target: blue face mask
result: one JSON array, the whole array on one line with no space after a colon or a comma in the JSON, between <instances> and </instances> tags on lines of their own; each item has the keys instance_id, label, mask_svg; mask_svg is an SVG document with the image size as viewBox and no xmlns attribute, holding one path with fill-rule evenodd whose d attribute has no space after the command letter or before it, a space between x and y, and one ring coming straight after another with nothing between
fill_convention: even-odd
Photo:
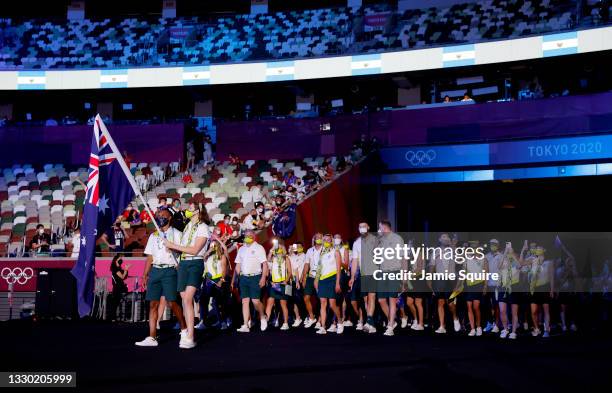
<instances>
[{"instance_id":1,"label":"blue face mask","mask_svg":"<svg viewBox=\"0 0 612 393\"><path fill-rule=\"evenodd\" d=\"M164 227L169 223L169 219L165 217L162 216L158 216L155 218L157 223L160 228L163 227Z\"/></svg>"}]
</instances>

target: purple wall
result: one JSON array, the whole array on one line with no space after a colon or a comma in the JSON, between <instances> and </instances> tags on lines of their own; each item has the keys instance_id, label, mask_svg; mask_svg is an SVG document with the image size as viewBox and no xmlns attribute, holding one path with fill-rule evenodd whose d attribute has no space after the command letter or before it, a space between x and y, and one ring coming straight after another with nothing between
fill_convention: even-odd
<instances>
[{"instance_id":1,"label":"purple wall","mask_svg":"<svg viewBox=\"0 0 612 393\"><path fill-rule=\"evenodd\" d=\"M379 124L370 124L372 132L391 145L403 145L473 141L547 136L556 135L612 131L612 93L591 95L574 96L536 100L506 102L412 110L401 110L377 114L379 119L383 121Z\"/></svg>"},{"instance_id":2,"label":"purple wall","mask_svg":"<svg viewBox=\"0 0 612 393\"><path fill-rule=\"evenodd\" d=\"M232 151L244 158L290 158L327 154L334 151L343 153L349 150L351 143L363 133L377 136L381 142L390 146L464 142L602 132L612 132L612 92L592 95L573 96L547 99L405 110L386 111L367 115L343 116L329 118L272 120L243 122L221 122L218 127L218 155L223 159ZM322 123L331 123L331 132L324 133L319 130Z\"/></svg>"},{"instance_id":3,"label":"purple wall","mask_svg":"<svg viewBox=\"0 0 612 393\"><path fill-rule=\"evenodd\" d=\"M0 129L0 166L8 166L20 163L27 163L36 165L48 163L62 163L76 165L85 165L88 161L93 130L92 126L80 125L76 126L38 127L9 127ZM184 126L180 124L148 125L111 125L107 126L120 151L126 150L134 162L164 162L182 160L184 147Z\"/></svg>"},{"instance_id":4,"label":"purple wall","mask_svg":"<svg viewBox=\"0 0 612 393\"><path fill-rule=\"evenodd\" d=\"M267 159L271 158L288 159L325 154L332 154L337 151L349 151L353 141L363 133L368 133L367 116L363 115L323 118L247 121L222 122L218 124L217 133L217 154L220 159L225 159L229 153L235 153L244 159ZM332 131L320 131L323 123L329 123ZM271 130L276 127L276 131Z\"/></svg>"}]
</instances>

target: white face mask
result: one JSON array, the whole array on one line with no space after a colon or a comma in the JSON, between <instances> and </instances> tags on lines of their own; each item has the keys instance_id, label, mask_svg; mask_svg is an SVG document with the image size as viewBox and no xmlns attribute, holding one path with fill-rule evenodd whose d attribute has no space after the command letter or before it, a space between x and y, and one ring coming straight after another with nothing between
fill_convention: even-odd
<instances>
[{"instance_id":1,"label":"white face mask","mask_svg":"<svg viewBox=\"0 0 612 393\"><path fill-rule=\"evenodd\" d=\"M338 246L341 245L341 241L342 243L341 239L335 238L334 241L334 245Z\"/></svg>"},{"instance_id":2,"label":"white face mask","mask_svg":"<svg viewBox=\"0 0 612 393\"><path fill-rule=\"evenodd\" d=\"M272 242L274 248L278 248L279 243L278 240L279 239L273 239Z\"/></svg>"},{"instance_id":3,"label":"white face mask","mask_svg":"<svg viewBox=\"0 0 612 393\"><path fill-rule=\"evenodd\" d=\"M359 233L362 234L366 234L368 232L368 228L364 226L360 226L359 229Z\"/></svg>"},{"instance_id":4,"label":"white face mask","mask_svg":"<svg viewBox=\"0 0 612 393\"><path fill-rule=\"evenodd\" d=\"M44 229L39 229L38 232L40 235L44 234Z\"/></svg>"}]
</instances>

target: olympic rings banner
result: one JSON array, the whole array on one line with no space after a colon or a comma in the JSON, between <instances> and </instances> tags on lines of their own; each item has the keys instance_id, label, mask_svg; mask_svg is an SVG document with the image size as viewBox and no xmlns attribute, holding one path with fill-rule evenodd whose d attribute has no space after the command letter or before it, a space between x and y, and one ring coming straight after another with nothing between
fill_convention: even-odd
<instances>
[{"instance_id":1,"label":"olympic rings banner","mask_svg":"<svg viewBox=\"0 0 612 393\"><path fill-rule=\"evenodd\" d=\"M518 141L478 144L448 145L442 146L395 147L381 149L381 156L389 170L422 170L430 168L450 168L480 166L544 163L551 162L578 161L612 159L612 135L596 135L579 137L535 139Z\"/></svg>"},{"instance_id":2,"label":"olympic rings banner","mask_svg":"<svg viewBox=\"0 0 612 393\"><path fill-rule=\"evenodd\" d=\"M38 272L45 269L71 269L75 263L75 259L65 258L46 259L38 258L25 258L21 259L0 259L0 292L8 292L11 284L13 292L35 292L36 288ZM140 284L146 261L144 258L124 258L124 264L130 264L129 276L126 282L129 291L137 290L142 292L142 284L136 285L137 277ZM112 282L110 270L111 258L98 258L96 261L96 277L106 277L108 291L112 290Z\"/></svg>"}]
</instances>

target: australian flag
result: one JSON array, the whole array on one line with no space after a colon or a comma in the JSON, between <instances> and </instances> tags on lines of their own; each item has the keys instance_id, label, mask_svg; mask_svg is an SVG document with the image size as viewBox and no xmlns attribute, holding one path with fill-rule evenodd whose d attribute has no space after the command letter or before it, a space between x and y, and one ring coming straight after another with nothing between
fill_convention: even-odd
<instances>
[{"instance_id":1,"label":"australian flag","mask_svg":"<svg viewBox=\"0 0 612 393\"><path fill-rule=\"evenodd\" d=\"M116 218L121 215L125 208L134 199L136 187L132 176L101 118L98 114L95 119L89 164L87 187L82 216L80 253L78 260L72 271L77 281L77 298L79 315L83 317L90 314L93 302L94 294L95 253L96 241L104 232L109 231Z\"/></svg>"}]
</instances>

